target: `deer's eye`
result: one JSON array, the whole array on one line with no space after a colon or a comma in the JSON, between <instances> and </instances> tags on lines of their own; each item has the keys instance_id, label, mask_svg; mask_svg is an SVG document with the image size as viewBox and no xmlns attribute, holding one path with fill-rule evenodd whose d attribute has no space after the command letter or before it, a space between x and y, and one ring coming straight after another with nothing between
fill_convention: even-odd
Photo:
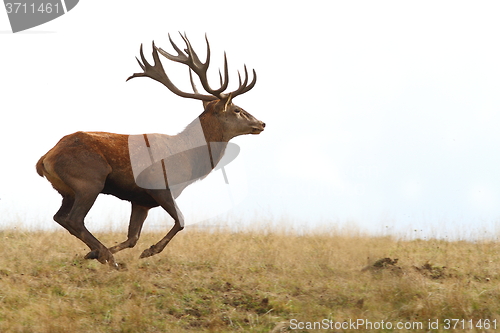
<instances>
[{"instance_id":1,"label":"deer's eye","mask_svg":"<svg viewBox=\"0 0 500 333\"><path fill-rule=\"evenodd\" d=\"M234 110L235 113L239 113L241 110L237 108L235 109Z\"/></svg>"}]
</instances>

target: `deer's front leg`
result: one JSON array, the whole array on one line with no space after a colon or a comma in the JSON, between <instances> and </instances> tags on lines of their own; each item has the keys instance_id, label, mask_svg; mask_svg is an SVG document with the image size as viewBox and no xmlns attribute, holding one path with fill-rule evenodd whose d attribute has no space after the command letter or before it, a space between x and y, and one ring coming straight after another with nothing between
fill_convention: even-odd
<instances>
[{"instance_id":1,"label":"deer's front leg","mask_svg":"<svg viewBox=\"0 0 500 333\"><path fill-rule=\"evenodd\" d=\"M128 233L127 240L113 247L109 248L110 252L113 254L126 248L131 248L135 246L140 236L143 224L148 214L150 208L133 203L132 204L132 209L129 227Z\"/></svg>"},{"instance_id":2,"label":"deer's front leg","mask_svg":"<svg viewBox=\"0 0 500 333\"><path fill-rule=\"evenodd\" d=\"M148 190L149 194L161 205L174 220L175 223L171 230L168 232L166 236L157 243L153 245L149 248L143 251L140 258L144 258L149 257L162 252L167 245L174 236L180 231L184 228L184 218L177 205L174 199L170 190Z\"/></svg>"}]
</instances>

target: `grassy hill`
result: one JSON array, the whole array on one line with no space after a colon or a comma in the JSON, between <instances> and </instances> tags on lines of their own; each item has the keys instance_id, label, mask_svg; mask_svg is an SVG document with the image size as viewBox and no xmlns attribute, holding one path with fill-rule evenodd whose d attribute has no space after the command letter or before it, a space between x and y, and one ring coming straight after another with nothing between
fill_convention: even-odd
<instances>
[{"instance_id":1,"label":"grassy hill","mask_svg":"<svg viewBox=\"0 0 500 333\"><path fill-rule=\"evenodd\" d=\"M9 230L0 231L0 332L175 332L204 331L208 332L363 331L396 331L400 328L414 332L465 330L482 332L500 330L500 244L492 242L479 242L424 240L403 241L388 237L370 237L356 234L325 232L300 236L274 232L205 232L188 228L176 237L162 254L139 260L140 252L164 236L160 234L144 234L136 248L116 253L116 259L126 267L118 272L94 261L83 260L87 250L82 243L64 231L54 232L28 232ZM109 246L125 239L125 234L104 233L97 236Z\"/></svg>"}]
</instances>

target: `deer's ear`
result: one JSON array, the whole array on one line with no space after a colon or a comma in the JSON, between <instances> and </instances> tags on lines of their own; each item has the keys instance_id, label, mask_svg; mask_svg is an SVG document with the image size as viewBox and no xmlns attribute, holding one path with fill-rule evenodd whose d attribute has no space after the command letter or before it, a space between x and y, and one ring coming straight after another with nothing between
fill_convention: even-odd
<instances>
[{"instance_id":1,"label":"deer's ear","mask_svg":"<svg viewBox=\"0 0 500 333\"><path fill-rule=\"evenodd\" d=\"M211 101L203 101L203 106L204 110L206 110L208 105L209 105L210 102L213 102Z\"/></svg>"}]
</instances>

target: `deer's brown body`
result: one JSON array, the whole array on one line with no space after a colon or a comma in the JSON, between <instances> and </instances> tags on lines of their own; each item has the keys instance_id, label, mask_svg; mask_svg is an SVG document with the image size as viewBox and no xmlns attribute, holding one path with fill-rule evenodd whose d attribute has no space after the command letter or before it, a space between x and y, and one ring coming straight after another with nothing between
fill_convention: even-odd
<instances>
[{"instance_id":1,"label":"deer's brown body","mask_svg":"<svg viewBox=\"0 0 500 333\"><path fill-rule=\"evenodd\" d=\"M145 76L152 78L162 83L175 93L183 97L199 99L204 101L204 112L183 131L177 135L151 134L145 135L146 140L158 142L167 150L172 149L179 153L157 162L164 169L166 186L155 188L139 186L133 171L133 163L134 149L139 149L132 146L131 136L104 132L78 132L65 136L46 154L40 158L36 166L38 174L46 177L63 197L62 205L53 219L88 245L91 251L86 257L116 266L113 253L136 244L149 209L159 206L165 209L174 220L174 226L162 240L142 253L141 258L150 256L161 252L175 234L184 228L184 219L176 204L175 200L188 185L207 176L222 158L227 142L235 136L247 134L258 134L264 130L265 124L231 102L232 98L251 89L255 83L255 71L253 81L247 85L248 76L245 69L245 80L236 91L228 94L223 93L227 86L227 64L225 63L225 81L221 81L221 88L215 90L211 89L206 78L210 52L207 40L207 60L204 64L200 62L186 37L181 35L187 44L186 54L182 53L171 40L172 45L178 51L178 56L173 56L153 46L154 67L150 65L145 59L141 49L142 66L144 73L135 73L131 78ZM108 249L85 228L84 219L97 197L100 193L109 194L131 202L132 210L127 240ZM158 51L169 59L186 64L198 75L203 86L211 95L203 95L198 92L191 78L194 93L185 93L177 89L170 81L164 71L158 56ZM201 134L206 145L196 149L191 149L193 139Z\"/></svg>"}]
</instances>

